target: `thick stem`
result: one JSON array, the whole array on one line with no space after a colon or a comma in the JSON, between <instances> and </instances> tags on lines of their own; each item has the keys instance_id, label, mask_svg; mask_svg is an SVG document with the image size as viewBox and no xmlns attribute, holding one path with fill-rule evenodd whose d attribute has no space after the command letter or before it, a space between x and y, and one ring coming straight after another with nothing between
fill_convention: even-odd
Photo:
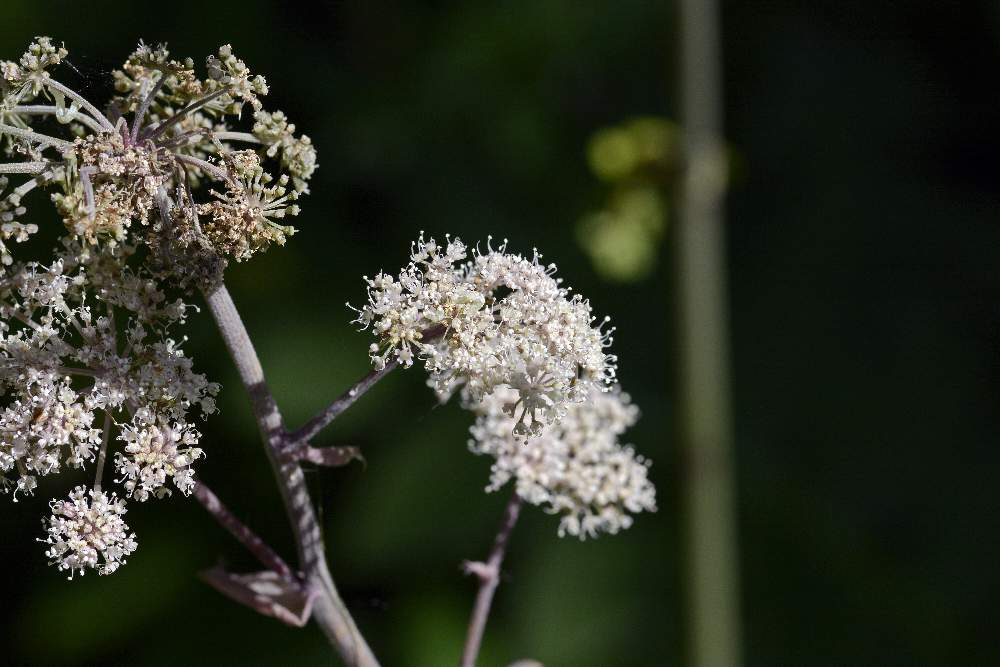
<instances>
[{"instance_id":1,"label":"thick stem","mask_svg":"<svg viewBox=\"0 0 1000 667\"><path fill-rule=\"evenodd\" d=\"M215 176L222 181L231 182L229 174L224 170L211 163L196 157L185 155L175 155L176 159L183 162L199 168L204 171Z\"/></svg>"},{"instance_id":2,"label":"thick stem","mask_svg":"<svg viewBox=\"0 0 1000 667\"><path fill-rule=\"evenodd\" d=\"M289 442L293 444L307 443L380 380L398 366L398 359L393 359L380 370L373 370L297 431L289 435Z\"/></svg>"},{"instance_id":3,"label":"thick stem","mask_svg":"<svg viewBox=\"0 0 1000 667\"><path fill-rule=\"evenodd\" d=\"M476 575L479 579L479 586L468 628L466 640L460 665L464 667L474 667L479 651L494 595L499 583L501 566L510 536L519 516L522 500L515 490L508 502L492 548L486 562L467 562L463 564L465 572Z\"/></svg>"},{"instance_id":4,"label":"thick stem","mask_svg":"<svg viewBox=\"0 0 1000 667\"><path fill-rule=\"evenodd\" d=\"M49 168L40 172L31 179L14 188L8 197L15 197L22 200L24 196L35 188L48 182L56 177L57 171L64 163L60 162L50 162L46 163ZM1 170L3 165L0 165Z\"/></svg>"},{"instance_id":5,"label":"thick stem","mask_svg":"<svg viewBox=\"0 0 1000 667\"><path fill-rule=\"evenodd\" d=\"M4 124L0 124L0 135L10 135L26 141L36 143L43 146L52 146L62 151L73 146L72 142L32 131Z\"/></svg>"},{"instance_id":6,"label":"thick stem","mask_svg":"<svg viewBox=\"0 0 1000 667\"><path fill-rule=\"evenodd\" d=\"M195 485L194 496L210 515L253 554L262 564L288 581L296 581L295 576L284 560L251 529L243 523L227 508L210 488L199 479Z\"/></svg>"},{"instance_id":7,"label":"thick stem","mask_svg":"<svg viewBox=\"0 0 1000 667\"><path fill-rule=\"evenodd\" d=\"M254 414L288 514L297 547L300 566L306 586L316 594L312 616L348 666L355 667L377 667L378 663L336 590L327 566L321 531L310 497L302 469L297 462L284 460L280 454L286 439L281 416L264 378L263 371L249 336L225 286L221 285L212 292L205 294L206 301L250 397Z\"/></svg>"},{"instance_id":8,"label":"thick stem","mask_svg":"<svg viewBox=\"0 0 1000 667\"><path fill-rule=\"evenodd\" d=\"M689 664L695 667L737 667L741 663L738 564L733 463L733 441L729 395L728 334L723 199L726 176L726 160L722 137L722 99L718 0L681 0L680 13L682 126L684 134L685 171L681 183L676 233L678 328L681 409L678 416L687 463L685 494L689 604Z\"/></svg>"}]
</instances>

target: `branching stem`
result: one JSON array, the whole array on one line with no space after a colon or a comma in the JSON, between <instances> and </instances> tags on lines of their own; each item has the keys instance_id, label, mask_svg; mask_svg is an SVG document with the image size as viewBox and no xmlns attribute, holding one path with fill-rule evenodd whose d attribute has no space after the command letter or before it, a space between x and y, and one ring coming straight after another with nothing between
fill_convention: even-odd
<instances>
[{"instance_id":1,"label":"branching stem","mask_svg":"<svg viewBox=\"0 0 1000 667\"><path fill-rule=\"evenodd\" d=\"M265 450L272 466L293 531L305 586L316 595L312 616L346 664L352 667L377 667L378 663L338 593L327 566L321 531L308 490L302 469L297 462L287 460L280 455L287 442L281 415L265 380L262 368L251 341L228 291L223 284L204 296L251 400L252 408L265 445Z\"/></svg>"},{"instance_id":2,"label":"branching stem","mask_svg":"<svg viewBox=\"0 0 1000 667\"><path fill-rule=\"evenodd\" d=\"M476 575L479 580L479 586L468 628L464 649L461 661L461 667L474 667L480 648L495 591L499 584L501 566L510 537L519 515L522 500L515 490L507 504L504 514L488 558L485 562L464 562L463 568L466 573Z\"/></svg>"},{"instance_id":3,"label":"branching stem","mask_svg":"<svg viewBox=\"0 0 1000 667\"><path fill-rule=\"evenodd\" d=\"M147 139L154 140L165 132L171 127L178 123L186 116L209 103L213 100L230 91L231 87L227 86L201 98L189 104L168 119L153 128L147 128L147 131L143 133Z\"/></svg>"},{"instance_id":4,"label":"branching stem","mask_svg":"<svg viewBox=\"0 0 1000 667\"><path fill-rule=\"evenodd\" d=\"M142 122L145 115L156 96L161 89L167 77L166 72L161 72L156 84L152 88L143 98L135 113L130 135L132 144L137 142L138 137Z\"/></svg>"},{"instance_id":5,"label":"branching stem","mask_svg":"<svg viewBox=\"0 0 1000 667\"><path fill-rule=\"evenodd\" d=\"M72 142L47 135L9 125L0 124L0 135L6 134L26 141L36 143L43 146L52 146L62 151L72 146Z\"/></svg>"},{"instance_id":6,"label":"branching stem","mask_svg":"<svg viewBox=\"0 0 1000 667\"><path fill-rule=\"evenodd\" d=\"M323 466L334 467L344 466L355 460L364 461L358 447L349 446L313 447L305 444L293 445L282 451L283 456L292 460L308 462Z\"/></svg>"},{"instance_id":7,"label":"branching stem","mask_svg":"<svg viewBox=\"0 0 1000 667\"><path fill-rule=\"evenodd\" d=\"M221 501L217 496L200 478L195 485L194 496L212 517L234 537L267 568L273 571L287 581L298 581L292 571L282 558L251 529L237 518Z\"/></svg>"},{"instance_id":8,"label":"branching stem","mask_svg":"<svg viewBox=\"0 0 1000 667\"><path fill-rule=\"evenodd\" d=\"M33 115L51 115L55 116L62 122L79 122L85 125L90 129L97 133L105 132L105 128L99 122L89 115L78 111L69 112L54 105L22 105L13 107L12 113L16 114Z\"/></svg>"},{"instance_id":9,"label":"branching stem","mask_svg":"<svg viewBox=\"0 0 1000 667\"><path fill-rule=\"evenodd\" d=\"M293 445L307 443L332 422L336 418L379 381L397 367L399 359L392 359L381 370L374 370L369 373L298 430L288 436L289 443Z\"/></svg>"},{"instance_id":10,"label":"branching stem","mask_svg":"<svg viewBox=\"0 0 1000 667\"><path fill-rule=\"evenodd\" d=\"M113 132L115 130L114 126L102 112L82 96L63 84L53 79L45 79L44 85L52 89L61 93L72 100L75 101L84 109L103 127L105 131Z\"/></svg>"}]
</instances>

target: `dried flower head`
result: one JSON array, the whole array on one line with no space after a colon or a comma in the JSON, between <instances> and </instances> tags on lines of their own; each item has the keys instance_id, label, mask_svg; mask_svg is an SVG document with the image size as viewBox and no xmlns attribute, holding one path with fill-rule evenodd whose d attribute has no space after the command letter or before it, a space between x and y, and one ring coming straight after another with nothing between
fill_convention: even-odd
<instances>
[{"instance_id":1,"label":"dried flower head","mask_svg":"<svg viewBox=\"0 0 1000 667\"><path fill-rule=\"evenodd\" d=\"M16 220L26 212L21 200L34 188L49 188L70 239L92 244L148 245L152 250L151 263L162 275L175 266L174 276L187 287L194 275L202 288L217 281L226 259L243 260L273 244L282 244L295 229L273 222L299 210L291 202L308 191L307 183L316 168L316 153L308 137L295 135L295 128L280 111L264 112L260 98L269 92L263 76L253 74L227 44L206 60L205 77L197 75L192 59L174 60L164 44L154 48L141 42L113 77L118 95L102 108L53 78L50 70L60 64L68 52L40 36L18 62L0 62L0 134L11 161L0 163L0 176L22 174L27 180L0 202L0 261L8 266L13 261L7 241L21 242L37 230ZM59 120L67 136L54 136L35 129L33 122L50 117ZM237 128L245 104L255 109L250 133ZM251 150L233 150L233 144L243 144ZM212 197L195 198L206 189ZM188 257L177 257L190 247Z\"/></svg>"},{"instance_id":2,"label":"dried flower head","mask_svg":"<svg viewBox=\"0 0 1000 667\"><path fill-rule=\"evenodd\" d=\"M0 61L0 78L3 82L3 86L0 90L12 90L11 97L18 101L27 95L37 96L46 84L49 77L47 68L60 64L64 58L68 55L68 51L62 46L56 46L49 37L39 36L33 41L17 63L6 61Z\"/></svg>"},{"instance_id":3,"label":"dried flower head","mask_svg":"<svg viewBox=\"0 0 1000 667\"><path fill-rule=\"evenodd\" d=\"M573 535L583 539L628 528L633 523L632 514L644 511L655 511L655 490L647 475L649 461L637 455L631 447L619 445L618 439L638 418L638 410L618 388L608 392L592 391L587 401L570 405L560 423L546 426L540 436L525 443L512 437L513 419L510 415L510 405L517 400L516 391L503 387L476 406L477 419L471 430L470 450L494 457L488 491L495 491L513 478L517 494L526 502L543 507L546 512L560 516L559 535Z\"/></svg>"},{"instance_id":4,"label":"dried flower head","mask_svg":"<svg viewBox=\"0 0 1000 667\"><path fill-rule=\"evenodd\" d=\"M282 175L276 184L270 185L272 177L261 169L256 153L249 151L240 151L228 155L234 177L224 193L212 191L215 201L197 206L197 214L208 217L201 225L204 235L215 248L239 261L248 258L258 251L271 244L284 245L287 236L294 234L296 230L292 227L278 224L275 220L297 215L299 211L298 206L290 203L298 198L298 192L288 190L288 175Z\"/></svg>"}]
</instances>

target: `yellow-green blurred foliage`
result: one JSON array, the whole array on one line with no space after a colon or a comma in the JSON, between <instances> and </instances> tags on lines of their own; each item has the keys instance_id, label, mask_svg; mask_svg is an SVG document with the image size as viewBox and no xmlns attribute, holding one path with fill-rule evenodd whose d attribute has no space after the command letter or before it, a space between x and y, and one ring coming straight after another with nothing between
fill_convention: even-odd
<instances>
[{"instance_id":1,"label":"yellow-green blurred foliage","mask_svg":"<svg viewBox=\"0 0 1000 667\"><path fill-rule=\"evenodd\" d=\"M576 231L579 243L592 260L594 268L607 279L619 282L630 282L646 278L656 266L661 242L667 224L669 205L667 194L678 171L679 139L678 127L669 120L653 117L640 117L615 126L599 130L590 139L587 152L590 170L611 188L603 208L585 216L579 221Z\"/></svg>"}]
</instances>

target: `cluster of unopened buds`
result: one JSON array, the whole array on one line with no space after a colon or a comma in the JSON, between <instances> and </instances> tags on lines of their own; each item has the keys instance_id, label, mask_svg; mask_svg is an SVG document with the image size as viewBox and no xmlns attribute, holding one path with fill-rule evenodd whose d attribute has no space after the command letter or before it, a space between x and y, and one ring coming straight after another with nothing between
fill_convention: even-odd
<instances>
[{"instance_id":1,"label":"cluster of unopened buds","mask_svg":"<svg viewBox=\"0 0 1000 667\"><path fill-rule=\"evenodd\" d=\"M104 575L115 571L137 545L124 520L127 499L139 501L192 492L195 484L193 464L204 455L192 418L214 412L217 386L195 371L173 333L193 307L168 293L184 294L219 282L228 260L241 261L294 233L282 220L299 212L295 201L303 194L316 166L316 151L280 111L265 112L260 99L269 89L226 45L207 59L204 76L197 75L192 60L172 60L165 46L139 46L112 77L117 94L104 104L92 103L55 76L68 51L47 37L38 37L18 61L0 61L0 209L0 393L0 485L14 496L35 492L39 478L70 468L96 467L92 488L76 487L68 499L51 501L52 515L45 522L49 559L71 575L93 569ZM17 261L12 248L39 233L39 224L24 221L28 200L46 189L62 221L59 246L50 261ZM122 485L122 497L102 490L103 469L110 449L115 482Z\"/></svg>"}]
</instances>

